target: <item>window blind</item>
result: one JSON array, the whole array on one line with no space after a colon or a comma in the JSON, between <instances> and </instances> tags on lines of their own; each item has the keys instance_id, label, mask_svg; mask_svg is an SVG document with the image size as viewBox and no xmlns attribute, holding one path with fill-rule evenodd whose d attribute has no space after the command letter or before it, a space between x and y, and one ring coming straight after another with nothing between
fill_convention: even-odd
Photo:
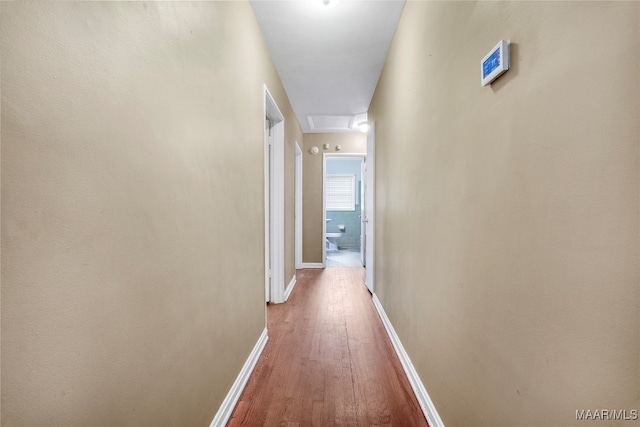
<instances>
[{"instance_id":1,"label":"window blind","mask_svg":"<svg viewBox=\"0 0 640 427\"><path fill-rule=\"evenodd\" d=\"M355 175L341 174L332 174L326 176L326 211L355 211Z\"/></svg>"}]
</instances>

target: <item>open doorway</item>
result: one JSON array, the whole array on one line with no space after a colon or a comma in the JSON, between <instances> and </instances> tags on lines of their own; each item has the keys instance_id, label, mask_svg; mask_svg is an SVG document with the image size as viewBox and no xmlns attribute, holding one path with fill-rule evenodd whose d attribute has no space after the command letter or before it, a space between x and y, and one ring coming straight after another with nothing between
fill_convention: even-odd
<instances>
[{"instance_id":1,"label":"open doorway","mask_svg":"<svg viewBox=\"0 0 640 427\"><path fill-rule=\"evenodd\" d=\"M324 246L323 250L325 265L329 267L364 267L363 249L365 245L365 233L363 219L363 215L365 203L365 177L364 168L366 155L362 154L325 154L323 171L323 212L325 221L323 233Z\"/></svg>"}]
</instances>

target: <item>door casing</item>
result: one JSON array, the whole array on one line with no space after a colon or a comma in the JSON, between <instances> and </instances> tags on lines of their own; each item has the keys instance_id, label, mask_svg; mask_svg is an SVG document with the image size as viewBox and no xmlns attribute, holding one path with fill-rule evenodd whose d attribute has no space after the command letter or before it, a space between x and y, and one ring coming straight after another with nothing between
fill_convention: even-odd
<instances>
[{"instance_id":1,"label":"door casing","mask_svg":"<svg viewBox=\"0 0 640 427\"><path fill-rule=\"evenodd\" d=\"M302 245L303 239L302 232L303 234L302 217L302 196L303 162L302 151L297 141L295 143L295 186L294 190L295 220L295 238L294 248L295 256L295 269L302 269Z\"/></svg>"},{"instance_id":2,"label":"door casing","mask_svg":"<svg viewBox=\"0 0 640 427\"><path fill-rule=\"evenodd\" d=\"M365 274L365 284L371 293L374 294L374 278L375 258L374 254L375 246L375 123L371 121L367 136L366 173L366 192L365 196L366 206L366 211L362 218L366 235L365 246L365 263L366 267Z\"/></svg>"},{"instance_id":3,"label":"door casing","mask_svg":"<svg viewBox=\"0 0 640 427\"><path fill-rule=\"evenodd\" d=\"M264 171L265 237L265 298L266 302L279 303L284 302L284 292L285 288L284 279L284 117L270 93L266 85L264 85L264 117L265 121L264 144Z\"/></svg>"}]
</instances>

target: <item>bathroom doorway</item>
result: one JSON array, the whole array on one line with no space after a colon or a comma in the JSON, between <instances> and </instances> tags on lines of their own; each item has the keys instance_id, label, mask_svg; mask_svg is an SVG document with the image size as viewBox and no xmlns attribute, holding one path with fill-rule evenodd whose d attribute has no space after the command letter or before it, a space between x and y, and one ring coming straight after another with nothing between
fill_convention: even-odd
<instances>
[{"instance_id":1,"label":"bathroom doorway","mask_svg":"<svg viewBox=\"0 0 640 427\"><path fill-rule=\"evenodd\" d=\"M363 214L365 190L365 182L364 165L366 157L364 154L325 154L323 172L323 218L325 219L323 227L323 256L326 267L363 267L363 259L362 252L364 239Z\"/></svg>"}]
</instances>

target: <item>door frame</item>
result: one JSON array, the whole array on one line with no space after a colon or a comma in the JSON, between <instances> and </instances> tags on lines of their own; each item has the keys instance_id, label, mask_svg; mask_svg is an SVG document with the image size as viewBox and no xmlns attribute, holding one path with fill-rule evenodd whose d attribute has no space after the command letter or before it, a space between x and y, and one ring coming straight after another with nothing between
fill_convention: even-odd
<instances>
[{"instance_id":1,"label":"door frame","mask_svg":"<svg viewBox=\"0 0 640 427\"><path fill-rule=\"evenodd\" d=\"M360 216L361 222L361 231L360 250L361 254L360 258L362 265L366 268L366 221L367 205L368 201L366 200L367 178L366 180L367 174L366 172L367 168L367 159L366 156L364 160L361 164L361 183L360 187L361 195L361 212Z\"/></svg>"},{"instance_id":2,"label":"door frame","mask_svg":"<svg viewBox=\"0 0 640 427\"><path fill-rule=\"evenodd\" d=\"M302 203L303 187L303 162L302 151L297 141L295 141L295 181L294 185L295 225L295 241L294 245L295 259L295 269L302 269L302 248L303 236L302 217L303 207Z\"/></svg>"},{"instance_id":3,"label":"door frame","mask_svg":"<svg viewBox=\"0 0 640 427\"><path fill-rule=\"evenodd\" d=\"M266 302L279 303L284 302L284 173L284 117L265 84L264 89L264 113L263 118L265 122L264 129L264 182L265 226L265 298Z\"/></svg>"},{"instance_id":4,"label":"door frame","mask_svg":"<svg viewBox=\"0 0 640 427\"><path fill-rule=\"evenodd\" d=\"M326 266L326 197L326 181L327 159L341 159L345 160L350 159L360 159L362 162L366 162L366 153L323 153L323 164L322 195L322 245L323 249L322 254L322 265L324 269ZM360 178L364 180L364 177ZM361 195L361 201L362 199L362 193ZM364 233L364 230L360 231Z\"/></svg>"},{"instance_id":5,"label":"door frame","mask_svg":"<svg viewBox=\"0 0 640 427\"><path fill-rule=\"evenodd\" d=\"M373 295L374 293L374 287L375 249L375 155L375 123L371 120L367 136L366 171L366 192L365 196L366 208L365 215L363 215L363 223L366 235L365 262L365 285Z\"/></svg>"}]
</instances>

